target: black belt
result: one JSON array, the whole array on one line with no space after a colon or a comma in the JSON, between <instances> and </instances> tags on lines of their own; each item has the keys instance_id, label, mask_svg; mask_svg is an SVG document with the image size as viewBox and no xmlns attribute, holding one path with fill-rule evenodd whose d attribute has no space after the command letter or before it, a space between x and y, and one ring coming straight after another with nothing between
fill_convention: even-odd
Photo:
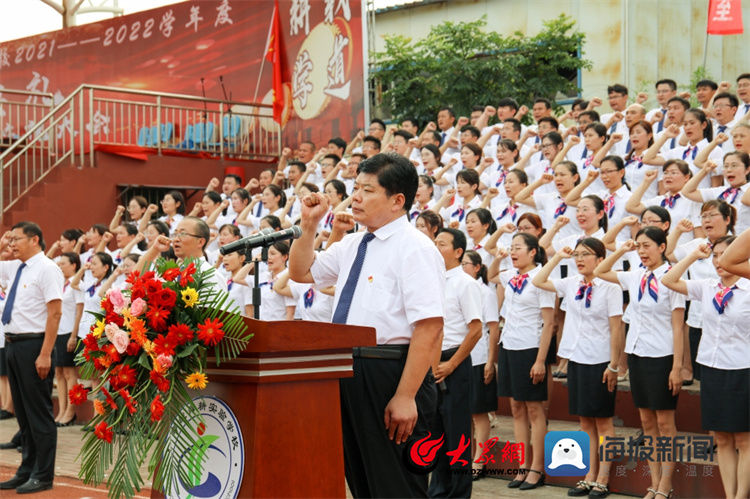
<instances>
[{"instance_id":1,"label":"black belt","mask_svg":"<svg viewBox=\"0 0 750 499\"><path fill-rule=\"evenodd\" d=\"M43 339L46 333L5 333L5 338L8 343L18 342L20 341L36 339Z\"/></svg>"},{"instance_id":2,"label":"black belt","mask_svg":"<svg viewBox=\"0 0 750 499\"><path fill-rule=\"evenodd\" d=\"M409 345L382 345L371 347L353 347L353 357L356 358L379 359L396 360L401 360L406 358L408 353Z\"/></svg>"},{"instance_id":3,"label":"black belt","mask_svg":"<svg viewBox=\"0 0 750 499\"><path fill-rule=\"evenodd\" d=\"M441 353L441 359L440 357L441 362L449 360L457 351L459 347L455 347L450 349L444 350Z\"/></svg>"}]
</instances>

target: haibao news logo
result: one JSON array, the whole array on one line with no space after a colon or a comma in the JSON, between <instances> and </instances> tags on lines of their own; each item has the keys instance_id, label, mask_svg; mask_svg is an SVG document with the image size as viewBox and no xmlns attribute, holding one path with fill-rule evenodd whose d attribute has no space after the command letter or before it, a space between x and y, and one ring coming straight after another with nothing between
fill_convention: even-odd
<instances>
[{"instance_id":1,"label":"haibao news logo","mask_svg":"<svg viewBox=\"0 0 750 499\"><path fill-rule=\"evenodd\" d=\"M589 437L584 431L550 431L545 436L545 472L551 476L583 476L588 473L590 460L589 443Z\"/></svg>"}]
</instances>

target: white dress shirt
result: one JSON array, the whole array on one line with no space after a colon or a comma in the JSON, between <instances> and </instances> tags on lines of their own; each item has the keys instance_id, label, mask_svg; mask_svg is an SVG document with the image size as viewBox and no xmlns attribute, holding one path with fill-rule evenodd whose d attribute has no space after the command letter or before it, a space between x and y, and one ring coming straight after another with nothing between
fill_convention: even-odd
<instances>
[{"instance_id":1,"label":"white dress shirt","mask_svg":"<svg viewBox=\"0 0 750 499\"><path fill-rule=\"evenodd\" d=\"M47 316L47 303L56 300L62 300L64 278L61 271L57 265L41 251L25 261L26 265L22 271L17 286L10 323L3 327L5 333L19 334L26 333L41 333L45 332ZM0 262L0 281L7 283L7 289L6 294L10 294L16 273L22 262L18 260Z\"/></svg>"},{"instance_id":2,"label":"white dress shirt","mask_svg":"<svg viewBox=\"0 0 750 499\"><path fill-rule=\"evenodd\" d=\"M658 301L654 301L648 291L648 287L644 291L642 298L638 299L640 285L643 276L647 275L649 271L645 269L625 272L617 272L617 277L622 288L629 292L630 300L628 311L630 322L630 328L626 337L625 352L643 357L665 357L674 354L673 332L671 319L673 310L685 308L685 300L684 296L669 289L660 282L662 277L669 270L669 265L665 263L653 271L658 285Z\"/></svg>"},{"instance_id":3,"label":"white dress shirt","mask_svg":"<svg viewBox=\"0 0 750 499\"><path fill-rule=\"evenodd\" d=\"M477 282L481 288L482 302L482 335L477 343L471 352L472 366L482 365L486 363L488 359L489 343L489 323L495 322L499 322L499 316L498 301L496 291L490 285L486 285L478 280Z\"/></svg>"},{"instance_id":4,"label":"white dress shirt","mask_svg":"<svg viewBox=\"0 0 750 499\"><path fill-rule=\"evenodd\" d=\"M373 232L375 238L367 244L366 254L352 299L346 324L375 327L378 344L408 344L417 321L444 316L444 300L445 270L443 258L431 240L411 225L403 215ZM333 309L335 311L365 231L348 235L324 252L317 254L310 271L316 284L321 287L336 285Z\"/></svg>"},{"instance_id":5,"label":"white dress shirt","mask_svg":"<svg viewBox=\"0 0 750 499\"><path fill-rule=\"evenodd\" d=\"M446 313L444 321L442 347L443 351L460 346L469 331L469 324L475 320L482 321L482 295L479 283L465 272L460 265L450 270L446 271L445 296L445 309Z\"/></svg>"},{"instance_id":6,"label":"white dress shirt","mask_svg":"<svg viewBox=\"0 0 750 499\"><path fill-rule=\"evenodd\" d=\"M685 146L677 145L672 149L662 155L665 160L674 159L682 159L688 164L693 175L696 175L700 169L694 165L694 159L701 150L708 146L708 141L704 138L694 146L689 145ZM714 148L709 154L709 159L718 165L711 175L705 176L698 186L702 188L707 188L711 187L711 178L714 176L721 176L722 172L723 158L723 151L719 148Z\"/></svg>"},{"instance_id":7,"label":"white dress shirt","mask_svg":"<svg viewBox=\"0 0 750 499\"><path fill-rule=\"evenodd\" d=\"M742 197L750 187L750 183L746 183L739 187L736 196L728 197L724 200L733 206L737 211L737 218L734 233L739 234L750 226L750 207L742 203ZM704 202L719 198L730 186L725 183L724 186L701 189L698 190Z\"/></svg>"},{"instance_id":8,"label":"white dress shirt","mask_svg":"<svg viewBox=\"0 0 750 499\"><path fill-rule=\"evenodd\" d=\"M249 286L240 284L241 283L227 281L227 290L230 298L239 309L240 310L240 314L247 317L245 305L252 305L252 290Z\"/></svg>"},{"instance_id":9,"label":"white dress shirt","mask_svg":"<svg viewBox=\"0 0 750 499\"><path fill-rule=\"evenodd\" d=\"M543 322L541 311L544 308L554 308L556 299L555 293L543 290L534 286L531 281L539 271L541 267L537 266L529 272L525 287L520 294L515 292L509 285L510 279L517 274L510 272L500 275L502 283L505 287L505 297L502 309L506 322L499 340L506 350L522 350L536 348L540 345Z\"/></svg>"},{"instance_id":10,"label":"white dress shirt","mask_svg":"<svg viewBox=\"0 0 750 499\"><path fill-rule=\"evenodd\" d=\"M279 276L273 277L270 271L259 274L259 284L261 291L261 301L259 319L265 321L278 321L287 320L286 311L286 307L296 305L294 298L283 296L273 290L273 286Z\"/></svg>"},{"instance_id":11,"label":"white dress shirt","mask_svg":"<svg viewBox=\"0 0 750 499\"><path fill-rule=\"evenodd\" d=\"M592 282L590 307L586 307L585 293L582 299L575 299L583 280L579 274L562 279L551 279L552 283L555 287L558 296L565 299L566 307L566 312L562 336L557 353L561 358L566 358L580 364L594 365L610 361L611 357L610 347L611 333L609 322L610 317L622 316L623 310L623 298L621 289L615 284L596 278Z\"/></svg>"},{"instance_id":12,"label":"white dress shirt","mask_svg":"<svg viewBox=\"0 0 750 499\"><path fill-rule=\"evenodd\" d=\"M714 296L720 291L718 279L687 280L688 298L694 301L693 306L698 306L698 301L704 318L701 338L696 358L696 362L713 368L730 370L750 368L750 329L747 324L750 316L750 281L742 277L736 284L737 288L732 290L732 296L726 305L721 315L713 304Z\"/></svg>"},{"instance_id":13,"label":"white dress shirt","mask_svg":"<svg viewBox=\"0 0 750 499\"><path fill-rule=\"evenodd\" d=\"M62 302L62 313L59 324L58 331L58 335L72 334L75 320L76 308L78 304L82 304L84 301L83 291L75 290L69 283L65 283L63 287Z\"/></svg>"},{"instance_id":14,"label":"white dress shirt","mask_svg":"<svg viewBox=\"0 0 750 499\"><path fill-rule=\"evenodd\" d=\"M710 279L715 281L719 278L712 261L712 257L697 260L691 264L688 270L688 275L691 280L695 280ZM695 238L684 244L679 245L675 248L674 255L679 261L686 257L702 244L709 244L708 238ZM686 321L689 327L701 329L703 324L702 315L702 306L691 306Z\"/></svg>"},{"instance_id":15,"label":"white dress shirt","mask_svg":"<svg viewBox=\"0 0 750 499\"><path fill-rule=\"evenodd\" d=\"M314 284L304 283L299 283L289 280L288 285L291 292L296 303L296 312L298 312L300 319L309 321L322 322L330 322L333 314L333 296L322 293ZM305 304L305 296L309 293L312 301L309 306Z\"/></svg>"}]
</instances>

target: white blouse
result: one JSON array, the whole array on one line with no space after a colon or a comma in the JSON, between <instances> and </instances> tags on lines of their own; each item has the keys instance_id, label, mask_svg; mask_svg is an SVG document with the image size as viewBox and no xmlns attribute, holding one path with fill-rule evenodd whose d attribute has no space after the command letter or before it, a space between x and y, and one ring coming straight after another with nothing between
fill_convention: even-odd
<instances>
[{"instance_id":1,"label":"white blouse","mask_svg":"<svg viewBox=\"0 0 750 499\"><path fill-rule=\"evenodd\" d=\"M531 284L531 280L539 271L541 267L537 266L529 272L522 290L519 294L511 288L510 282L517 274L509 272L500 275L502 283L505 287L505 297L502 309L506 322L499 340L506 350L521 350L539 348L543 324L541 309L546 308L554 308L556 299L555 293L539 289Z\"/></svg>"}]
</instances>

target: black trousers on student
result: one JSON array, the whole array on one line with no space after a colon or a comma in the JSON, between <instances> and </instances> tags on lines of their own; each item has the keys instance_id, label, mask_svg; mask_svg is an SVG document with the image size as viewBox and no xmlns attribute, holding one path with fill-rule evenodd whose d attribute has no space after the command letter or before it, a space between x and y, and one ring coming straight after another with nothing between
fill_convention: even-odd
<instances>
[{"instance_id":1,"label":"black trousers on student","mask_svg":"<svg viewBox=\"0 0 750 499\"><path fill-rule=\"evenodd\" d=\"M43 338L25 339L8 340L6 344L9 382L17 420L22 435L22 462L16 473L17 476L37 479L41 481L52 481L54 477L54 470L57 436L57 428L54 421L52 401L51 397L54 373L54 352L51 356L51 365L49 373L45 379L40 379L37 373L35 364L43 343Z\"/></svg>"},{"instance_id":2,"label":"black trousers on student","mask_svg":"<svg viewBox=\"0 0 750 499\"><path fill-rule=\"evenodd\" d=\"M469 355L444 381L446 390L438 389L438 415L435 435L445 434L445 442L438 455L436 468L433 472L428 492L430 497L470 498L472 489L471 416L471 358ZM453 457L445 453L457 450L462 443L469 443L453 465L450 464ZM453 349L442 352L441 361L447 361L458 349Z\"/></svg>"},{"instance_id":3,"label":"black trousers on student","mask_svg":"<svg viewBox=\"0 0 750 499\"><path fill-rule=\"evenodd\" d=\"M405 364L408 345L400 349L381 347L355 349L353 364L354 377L340 380L341 408L346 480L353 497L427 497L428 474L413 473L406 467L404 451L409 443L427 436L434 424L437 401L437 392L433 375L429 371L415 397L418 413L418 421L408 442L398 445L388 437L384 422L385 408L395 393ZM394 352L393 358L376 358L378 350ZM360 357L358 350L376 351L373 355L366 353Z\"/></svg>"}]
</instances>

